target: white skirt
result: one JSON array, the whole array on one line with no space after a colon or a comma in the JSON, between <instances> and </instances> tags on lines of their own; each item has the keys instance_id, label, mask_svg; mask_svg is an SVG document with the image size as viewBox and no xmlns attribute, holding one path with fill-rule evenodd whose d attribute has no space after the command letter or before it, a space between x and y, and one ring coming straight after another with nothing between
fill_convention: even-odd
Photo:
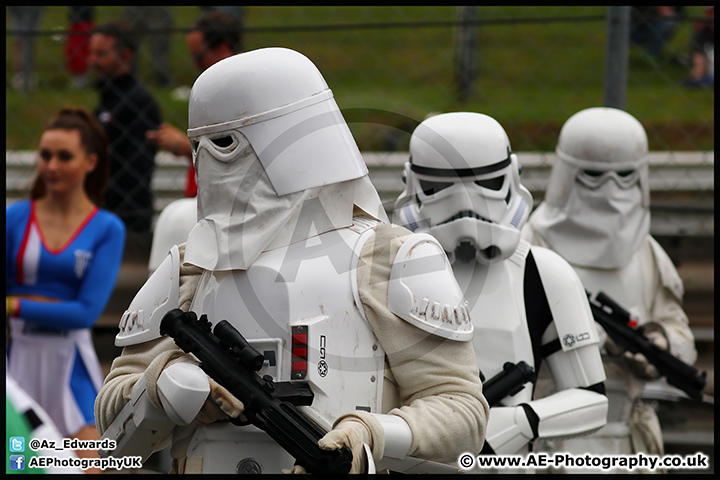
<instances>
[{"instance_id":1,"label":"white skirt","mask_svg":"<svg viewBox=\"0 0 720 480\"><path fill-rule=\"evenodd\" d=\"M19 318L10 318L11 345L7 371L20 387L45 409L60 433L67 438L75 434L89 423L85 420L71 388L71 376L75 362L81 361L86 368L97 392L102 386L103 377L99 361L92 341L90 329L70 330L52 333L33 328L37 324L30 324Z\"/></svg>"}]
</instances>

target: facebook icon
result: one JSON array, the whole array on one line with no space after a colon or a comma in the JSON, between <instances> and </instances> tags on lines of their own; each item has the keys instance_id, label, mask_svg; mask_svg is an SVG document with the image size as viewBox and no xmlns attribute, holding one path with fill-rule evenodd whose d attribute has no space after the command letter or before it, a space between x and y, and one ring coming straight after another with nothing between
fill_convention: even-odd
<instances>
[{"instance_id":1,"label":"facebook icon","mask_svg":"<svg viewBox=\"0 0 720 480\"><path fill-rule=\"evenodd\" d=\"M25 466L25 462L24 455L11 455L9 458L9 466L11 470L24 470Z\"/></svg>"}]
</instances>

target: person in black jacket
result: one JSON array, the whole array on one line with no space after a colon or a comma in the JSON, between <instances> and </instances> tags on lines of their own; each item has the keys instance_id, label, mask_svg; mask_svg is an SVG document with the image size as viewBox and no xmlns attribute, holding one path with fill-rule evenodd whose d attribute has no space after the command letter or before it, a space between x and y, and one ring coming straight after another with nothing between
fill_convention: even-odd
<instances>
[{"instance_id":1,"label":"person in black jacket","mask_svg":"<svg viewBox=\"0 0 720 480\"><path fill-rule=\"evenodd\" d=\"M157 129L162 120L158 104L146 87L132 75L132 62L137 49L137 43L127 22L121 20L101 25L90 38L88 62L97 79L100 102L94 113L107 132L110 142L111 161L110 176L104 199L105 207L120 216L129 231L149 232L154 211L151 181L155 165L154 160L157 148L145 140L146 131Z\"/></svg>"},{"instance_id":2,"label":"person in black jacket","mask_svg":"<svg viewBox=\"0 0 720 480\"><path fill-rule=\"evenodd\" d=\"M647 54L656 61L660 60L666 45L675 34L680 19L684 14L684 6L633 6L631 10L630 39L632 43L643 46Z\"/></svg>"}]
</instances>

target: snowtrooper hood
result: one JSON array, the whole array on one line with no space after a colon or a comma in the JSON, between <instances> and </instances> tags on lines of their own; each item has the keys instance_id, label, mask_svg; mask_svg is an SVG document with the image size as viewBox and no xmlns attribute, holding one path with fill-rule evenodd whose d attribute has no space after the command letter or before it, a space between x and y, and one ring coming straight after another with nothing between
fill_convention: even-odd
<instances>
[{"instance_id":1,"label":"snowtrooper hood","mask_svg":"<svg viewBox=\"0 0 720 480\"><path fill-rule=\"evenodd\" d=\"M648 143L644 128L634 117L624 111L612 108L591 108L576 113L562 127L557 148L557 160L552 169L545 200L532 215L529 222L551 247L572 264L585 267L612 269L625 267L650 231L648 166L647 161Z\"/></svg>"},{"instance_id":2,"label":"snowtrooper hood","mask_svg":"<svg viewBox=\"0 0 720 480\"><path fill-rule=\"evenodd\" d=\"M314 64L302 54L285 48L265 48L232 56L213 65L200 75L193 86L190 97L188 134L193 148L193 158L198 180L198 222L190 233L187 242L185 262L209 270L247 269L262 252L288 245L325 232L351 225L354 206L380 221L388 221L381 202L367 175L368 171L356 144L327 84Z\"/></svg>"}]
</instances>

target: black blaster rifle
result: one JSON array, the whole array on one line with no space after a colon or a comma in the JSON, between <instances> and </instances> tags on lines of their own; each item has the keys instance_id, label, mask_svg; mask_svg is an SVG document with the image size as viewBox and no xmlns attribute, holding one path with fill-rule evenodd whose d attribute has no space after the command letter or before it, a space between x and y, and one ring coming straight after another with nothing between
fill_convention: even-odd
<instances>
[{"instance_id":1,"label":"black blaster rifle","mask_svg":"<svg viewBox=\"0 0 720 480\"><path fill-rule=\"evenodd\" d=\"M503 370L491 378L486 381L481 371L480 376L483 383L483 395L486 399L490 407L496 406L501 400L507 396L514 395L523 389L526 383L534 381L535 377L535 373L532 367L524 361L520 361L516 365L511 362L506 362L503 366ZM480 454L485 455L494 455L495 453L487 441L486 441Z\"/></svg>"},{"instance_id":2,"label":"black blaster rifle","mask_svg":"<svg viewBox=\"0 0 720 480\"><path fill-rule=\"evenodd\" d=\"M341 474L348 473L351 467L353 455L347 446L337 450L322 450L317 441L327 433L301 412L296 406L311 404L314 396L308 385L285 382L276 382L268 375L261 377L257 372L263 366L264 356L252 347L240 333L226 320L219 321L212 332L206 314L199 317L192 311L186 313L179 309L174 309L165 314L161 322L160 333L169 335L185 353L192 353L201 361L200 368L244 404L244 415L250 423L263 430L271 437L310 473L320 474L324 473Z\"/></svg>"},{"instance_id":3,"label":"black blaster rifle","mask_svg":"<svg viewBox=\"0 0 720 480\"><path fill-rule=\"evenodd\" d=\"M486 399L490 407L497 405L503 398L510 395L514 395L523 389L525 384L535 379L535 373L532 367L522 360L516 364L509 362L505 363L502 371L486 381L483 378L483 395Z\"/></svg>"},{"instance_id":4,"label":"black blaster rifle","mask_svg":"<svg viewBox=\"0 0 720 480\"><path fill-rule=\"evenodd\" d=\"M649 341L642 326L636 326L636 320L632 318L631 314L600 290L594 296L587 292L588 297L594 319L602 326L610 338L622 348L633 353L642 353L651 364L655 366L660 374L666 377L668 383L683 391L691 398L698 401L702 401L702 392L706 384L706 372L700 373L694 368L675 357L665 350L659 348Z\"/></svg>"}]
</instances>

